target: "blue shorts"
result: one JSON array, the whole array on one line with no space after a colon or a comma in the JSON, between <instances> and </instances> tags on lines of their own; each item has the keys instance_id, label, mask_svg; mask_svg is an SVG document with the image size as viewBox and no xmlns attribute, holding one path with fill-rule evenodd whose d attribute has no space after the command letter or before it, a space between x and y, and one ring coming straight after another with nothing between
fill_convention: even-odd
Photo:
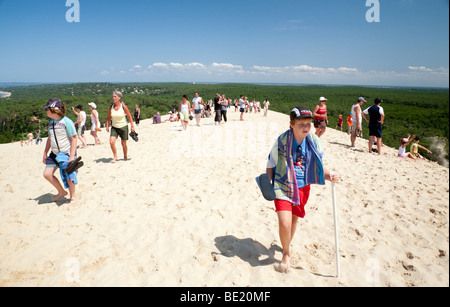
<instances>
[{"instance_id":1,"label":"blue shorts","mask_svg":"<svg viewBox=\"0 0 450 307\"><path fill-rule=\"evenodd\" d=\"M52 151L49 156L45 159L46 168L58 168L59 163L56 160L56 156Z\"/></svg>"},{"instance_id":2,"label":"blue shorts","mask_svg":"<svg viewBox=\"0 0 450 307\"><path fill-rule=\"evenodd\" d=\"M369 136L374 136L378 138L382 138L382 127L383 126L379 125L375 127L373 127L369 126Z\"/></svg>"},{"instance_id":3,"label":"blue shorts","mask_svg":"<svg viewBox=\"0 0 450 307\"><path fill-rule=\"evenodd\" d=\"M56 159L56 156L52 151L49 156L45 159L46 168L58 168L59 166L59 164ZM65 154L69 157L71 156L69 154Z\"/></svg>"}]
</instances>

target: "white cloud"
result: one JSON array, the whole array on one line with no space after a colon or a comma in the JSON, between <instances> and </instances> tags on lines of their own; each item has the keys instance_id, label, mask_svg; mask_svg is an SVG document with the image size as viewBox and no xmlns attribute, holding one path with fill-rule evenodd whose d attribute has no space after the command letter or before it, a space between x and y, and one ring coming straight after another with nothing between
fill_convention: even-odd
<instances>
[{"instance_id":1,"label":"white cloud","mask_svg":"<svg viewBox=\"0 0 450 307\"><path fill-rule=\"evenodd\" d=\"M423 66L418 67L410 66L408 68L413 71L421 71L430 72L434 70L427 68Z\"/></svg>"},{"instance_id":2,"label":"white cloud","mask_svg":"<svg viewBox=\"0 0 450 307\"><path fill-rule=\"evenodd\" d=\"M154 64L149 66L148 68L155 67L165 68L169 66L168 65L164 63L154 63Z\"/></svg>"},{"instance_id":3,"label":"white cloud","mask_svg":"<svg viewBox=\"0 0 450 307\"><path fill-rule=\"evenodd\" d=\"M403 71L382 71L378 70L366 71L361 71L357 68L344 66L336 67L323 67L304 64L300 65L280 66L256 65L246 67L236 64L214 62L210 64L205 64L197 62L184 63L172 62L167 63L156 62L144 68L140 65L135 65L127 70L114 68L107 69L100 72L101 76L112 80L116 75L122 81L124 76L131 81L190 81L215 82L247 82L282 83L329 84L370 85L437 86L448 87L449 69L442 67L433 69L425 66L409 66Z\"/></svg>"},{"instance_id":4,"label":"white cloud","mask_svg":"<svg viewBox=\"0 0 450 307\"><path fill-rule=\"evenodd\" d=\"M359 70L355 68L342 67L338 68L339 73L340 72L347 73L358 73L359 71Z\"/></svg>"},{"instance_id":5,"label":"white cloud","mask_svg":"<svg viewBox=\"0 0 450 307\"><path fill-rule=\"evenodd\" d=\"M228 63L217 63L215 62L211 64L212 68L225 69L236 69L240 70L244 68L240 65L235 65Z\"/></svg>"},{"instance_id":6,"label":"white cloud","mask_svg":"<svg viewBox=\"0 0 450 307\"><path fill-rule=\"evenodd\" d=\"M207 67L203 64L194 62L192 63L185 64L185 67L197 68L201 68L202 69Z\"/></svg>"},{"instance_id":7,"label":"white cloud","mask_svg":"<svg viewBox=\"0 0 450 307\"><path fill-rule=\"evenodd\" d=\"M409 66L408 68L413 72L417 72L421 73L426 72L424 73L442 74L449 74L449 69L447 68L442 67L435 69L428 68L424 66L417 66L419 67L413 66Z\"/></svg>"},{"instance_id":8,"label":"white cloud","mask_svg":"<svg viewBox=\"0 0 450 307\"><path fill-rule=\"evenodd\" d=\"M173 68L183 68L183 64L177 63L170 63L169 66Z\"/></svg>"}]
</instances>

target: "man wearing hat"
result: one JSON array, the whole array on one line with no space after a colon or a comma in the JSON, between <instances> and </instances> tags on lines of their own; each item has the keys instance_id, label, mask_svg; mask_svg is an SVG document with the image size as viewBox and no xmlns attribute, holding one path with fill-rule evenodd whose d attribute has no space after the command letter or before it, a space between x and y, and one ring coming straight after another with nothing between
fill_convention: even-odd
<instances>
[{"instance_id":1,"label":"man wearing hat","mask_svg":"<svg viewBox=\"0 0 450 307\"><path fill-rule=\"evenodd\" d=\"M75 108L72 107L72 111L77 115L78 119L75 123L77 130L78 139L82 142L82 146L83 148L87 148L86 140L84 135L86 120L87 115L86 115L85 111L83 111L83 105L79 105Z\"/></svg>"},{"instance_id":2,"label":"man wearing hat","mask_svg":"<svg viewBox=\"0 0 450 307\"><path fill-rule=\"evenodd\" d=\"M364 102L368 102L363 98L365 97L359 97L357 103L353 105L351 110L352 118L352 124L351 143L351 147L355 147L356 136L357 137L358 136L362 138L363 137L362 132L362 118L363 118L368 122L369 122L362 111L361 107Z\"/></svg>"},{"instance_id":3,"label":"man wearing hat","mask_svg":"<svg viewBox=\"0 0 450 307\"><path fill-rule=\"evenodd\" d=\"M374 102L374 105L370 107L363 111L363 114L370 115L369 126L369 153L373 152L372 151L372 144L376 142L378 154L381 155L382 135L382 124L383 126L385 116L383 108L380 106L383 101L377 97Z\"/></svg>"}]
</instances>

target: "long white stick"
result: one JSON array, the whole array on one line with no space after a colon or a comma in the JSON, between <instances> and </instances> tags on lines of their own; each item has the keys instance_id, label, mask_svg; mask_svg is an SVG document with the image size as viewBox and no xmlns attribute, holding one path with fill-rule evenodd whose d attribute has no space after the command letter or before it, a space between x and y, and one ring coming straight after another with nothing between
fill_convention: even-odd
<instances>
[{"instance_id":1,"label":"long white stick","mask_svg":"<svg viewBox=\"0 0 450 307\"><path fill-rule=\"evenodd\" d=\"M340 278L340 270L339 253L338 234L338 224L337 217L336 198L335 183L332 183L332 187L333 205L334 217L335 237L335 246L336 258L337 274L337 278Z\"/></svg>"}]
</instances>

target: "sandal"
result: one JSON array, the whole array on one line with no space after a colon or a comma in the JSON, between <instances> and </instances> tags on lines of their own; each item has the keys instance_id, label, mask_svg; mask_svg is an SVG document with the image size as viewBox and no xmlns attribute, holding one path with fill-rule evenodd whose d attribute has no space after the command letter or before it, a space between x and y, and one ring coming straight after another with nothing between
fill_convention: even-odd
<instances>
[{"instance_id":1,"label":"sandal","mask_svg":"<svg viewBox=\"0 0 450 307\"><path fill-rule=\"evenodd\" d=\"M139 138L138 140L138 134L136 132L132 132L129 134L132 139L137 142L138 142Z\"/></svg>"},{"instance_id":2,"label":"sandal","mask_svg":"<svg viewBox=\"0 0 450 307\"><path fill-rule=\"evenodd\" d=\"M258 177L256 177L256 181L264 197L267 201L273 201L277 198L276 197L273 186L270 181L270 179L268 175L267 174L263 174Z\"/></svg>"},{"instance_id":3,"label":"sandal","mask_svg":"<svg viewBox=\"0 0 450 307\"><path fill-rule=\"evenodd\" d=\"M70 174L76 171L84 165L85 164L81 161L82 157L78 157L77 159L73 161L68 164L67 168L64 169L64 172L69 175Z\"/></svg>"}]
</instances>

